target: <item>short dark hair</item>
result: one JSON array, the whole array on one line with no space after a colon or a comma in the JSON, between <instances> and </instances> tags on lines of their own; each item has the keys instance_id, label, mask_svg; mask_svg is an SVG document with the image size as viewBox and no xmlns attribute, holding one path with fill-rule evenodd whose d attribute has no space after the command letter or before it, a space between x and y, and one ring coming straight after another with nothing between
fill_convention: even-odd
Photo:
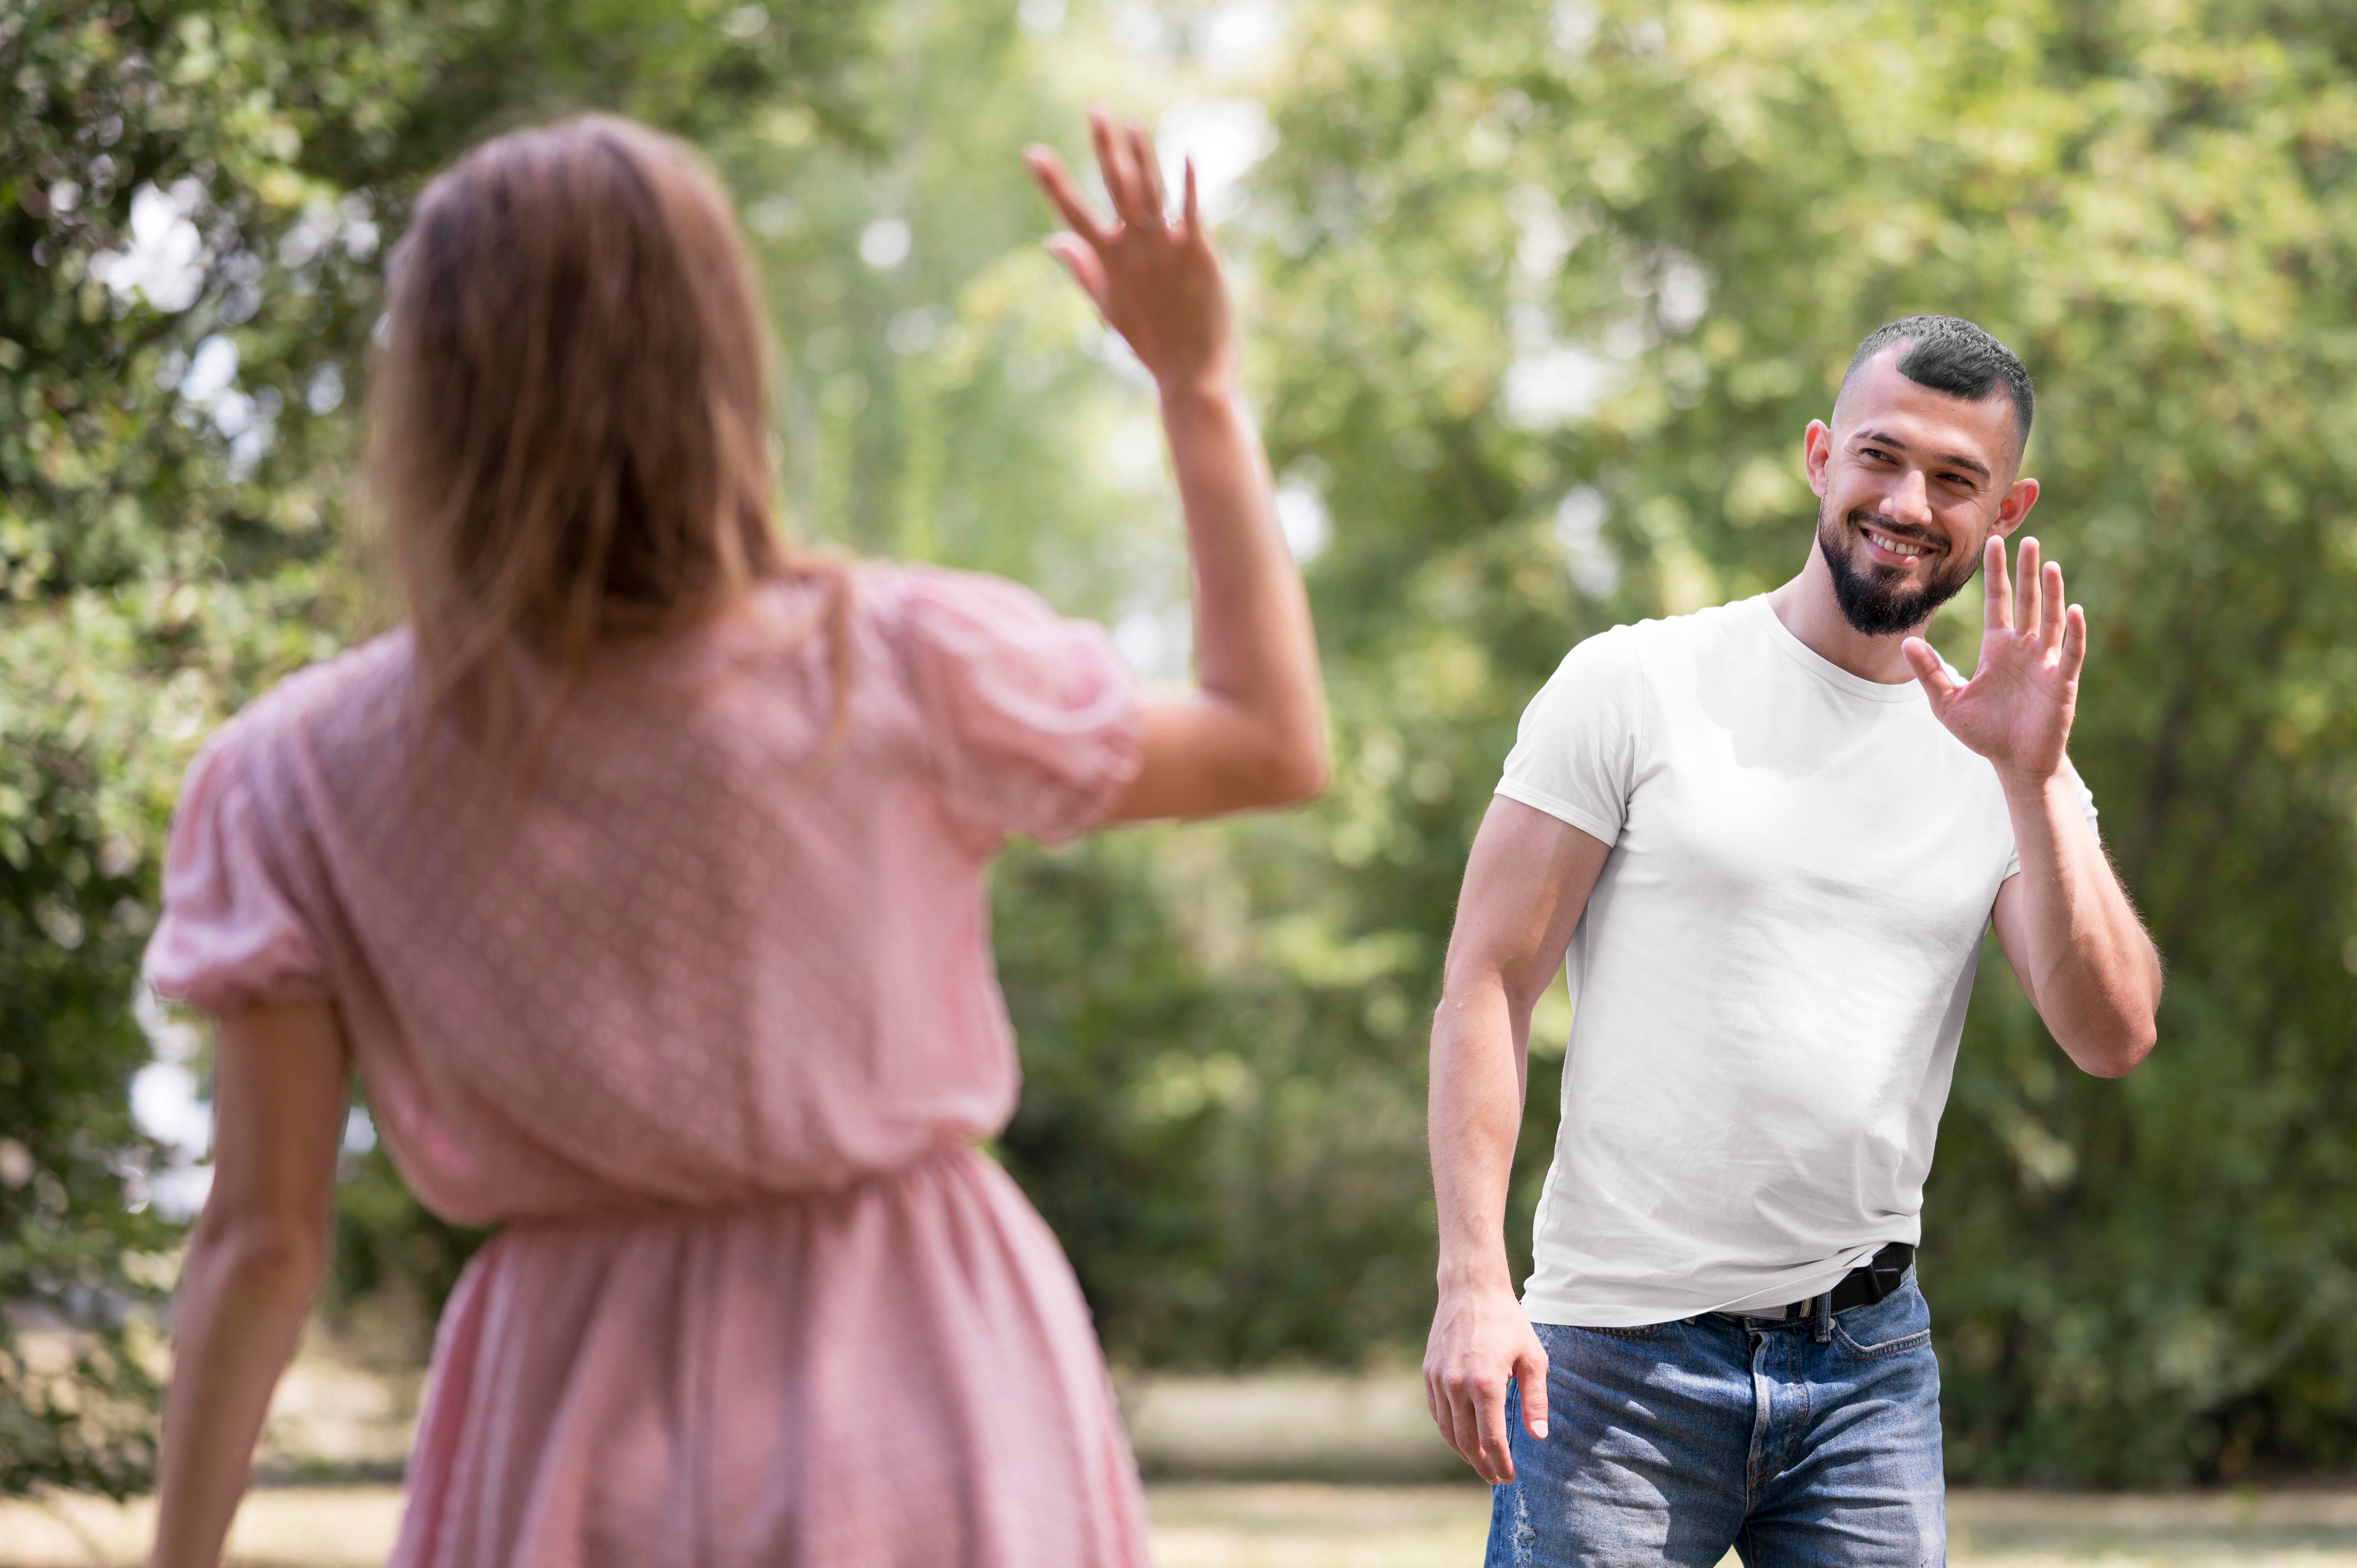
<instances>
[{"instance_id":1,"label":"short dark hair","mask_svg":"<svg viewBox=\"0 0 2357 1568\"><path fill-rule=\"evenodd\" d=\"M1862 366L1896 342L1912 342L1896 366L1902 375L1921 385L1972 402L1985 398L2001 380L2012 402L2019 443L2026 445L2032 424L2035 399L2033 381L2022 362L2006 345L1972 322L1948 316L1919 315L1894 319L1874 329L1858 346L1844 375L1843 390Z\"/></svg>"}]
</instances>

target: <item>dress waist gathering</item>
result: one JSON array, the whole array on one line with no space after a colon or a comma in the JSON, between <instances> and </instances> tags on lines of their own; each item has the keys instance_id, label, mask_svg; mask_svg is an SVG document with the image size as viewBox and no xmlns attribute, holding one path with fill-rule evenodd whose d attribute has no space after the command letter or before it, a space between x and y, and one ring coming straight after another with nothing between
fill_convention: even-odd
<instances>
[{"instance_id":1,"label":"dress waist gathering","mask_svg":"<svg viewBox=\"0 0 2357 1568\"><path fill-rule=\"evenodd\" d=\"M641 1226L660 1227L739 1219L780 1218L855 1199L874 1191L886 1196L894 1185L946 1174L971 1158L993 1164L967 1137L947 1133L896 1164L854 1172L829 1181L772 1187L748 1183L735 1192L698 1199L616 1191L608 1198L541 1211L526 1211L499 1218L490 1225L494 1237L528 1231L554 1237L576 1230L598 1234Z\"/></svg>"}]
</instances>

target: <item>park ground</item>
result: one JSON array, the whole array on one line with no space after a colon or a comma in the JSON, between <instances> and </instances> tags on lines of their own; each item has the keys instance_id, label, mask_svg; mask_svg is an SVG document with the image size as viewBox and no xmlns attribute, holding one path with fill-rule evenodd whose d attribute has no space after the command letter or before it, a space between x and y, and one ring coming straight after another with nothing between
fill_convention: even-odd
<instances>
[{"instance_id":1,"label":"park ground","mask_svg":"<svg viewBox=\"0 0 2357 1568\"><path fill-rule=\"evenodd\" d=\"M2228 1564L2269 1564L2280 1568L2336 1568L2357 1564L2357 1490L2154 1496L1963 1493L1951 1495L1951 1563L1960 1568L2059 1568L2064 1564L2201 1568ZM1487 1493L1464 1482L1360 1486L1342 1483L1165 1481L1149 1485L1157 1560L1165 1568L1405 1568L1479 1563L1486 1528ZM241 1517L231 1562L241 1568L361 1568L383 1563L399 1516L398 1488L381 1485L275 1485L256 1491ZM147 1509L79 1497L53 1497L38 1503L0 1503L0 1563L9 1568L61 1568L135 1563L144 1549Z\"/></svg>"},{"instance_id":2,"label":"park ground","mask_svg":"<svg viewBox=\"0 0 2357 1568\"><path fill-rule=\"evenodd\" d=\"M1122 1378L1125 1413L1146 1474L1157 1561L1165 1568L1401 1568L1480 1563L1489 1499L1432 1434L1412 1369L1351 1377L1309 1373L1236 1379ZM242 1512L230 1553L234 1568L361 1568L385 1561L400 1516L397 1476L419 1390L414 1373L386 1372L325 1335L314 1334L274 1404L259 1486ZM2357 1568L2357 1487L2113 1496L2008 1492L1951 1494L1951 1562L1964 1568L2050 1568L2072 1563L2189 1568L2264 1563L2282 1568ZM153 1507L68 1493L0 1503L0 1568L116 1568L143 1559Z\"/></svg>"}]
</instances>

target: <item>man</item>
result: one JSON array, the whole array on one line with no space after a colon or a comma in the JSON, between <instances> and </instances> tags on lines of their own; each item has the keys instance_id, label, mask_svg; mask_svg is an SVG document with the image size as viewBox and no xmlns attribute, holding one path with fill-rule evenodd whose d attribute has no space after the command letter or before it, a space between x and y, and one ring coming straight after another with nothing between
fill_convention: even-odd
<instances>
[{"instance_id":1,"label":"man","mask_svg":"<svg viewBox=\"0 0 2357 1568\"><path fill-rule=\"evenodd\" d=\"M1432 1041L1430 1131L1439 1221L1439 1298L1424 1370L1434 1417L1451 1444L1495 1486L1491 1563L1714 1563L1733 1545L1749 1564L1928 1564L1944 1560L1937 1369L1911 1265L1924 1180L1986 927L2064 1052L2091 1074L2126 1074L2153 1046L2161 965L2097 841L2093 810L2065 754L2086 637L2083 614L2029 538L2009 582L2005 550L2040 491L2018 470L2034 409L2031 379L2009 349L1966 321L1915 316L1879 328L1857 350L1827 424L1809 424L1803 461L1820 503L1814 543L1799 575L1769 595L1684 617L1617 628L1578 645L1531 705L1470 855ZM1533 1005L1565 959L1576 1014L1564 1066L1561 1129L1534 1227L1534 1271L1517 1302L1501 1236ZM1963 682L1920 636L1979 564L1986 573L1986 628L1975 674Z\"/></svg>"}]
</instances>

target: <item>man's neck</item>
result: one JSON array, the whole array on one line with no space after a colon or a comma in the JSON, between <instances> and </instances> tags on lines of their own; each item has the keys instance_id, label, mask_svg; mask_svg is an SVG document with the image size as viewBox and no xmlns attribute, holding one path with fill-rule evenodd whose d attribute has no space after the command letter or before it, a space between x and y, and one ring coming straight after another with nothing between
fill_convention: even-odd
<instances>
[{"instance_id":1,"label":"man's neck","mask_svg":"<svg viewBox=\"0 0 2357 1568\"><path fill-rule=\"evenodd\" d=\"M1806 565L1799 575L1767 596L1770 606L1783 626L1808 648L1840 669L1868 681L1885 683L1903 683L1915 678L1900 650L1907 636L1922 634L1923 627L1887 636L1868 636L1855 629L1844 616L1822 555L1813 545Z\"/></svg>"}]
</instances>

